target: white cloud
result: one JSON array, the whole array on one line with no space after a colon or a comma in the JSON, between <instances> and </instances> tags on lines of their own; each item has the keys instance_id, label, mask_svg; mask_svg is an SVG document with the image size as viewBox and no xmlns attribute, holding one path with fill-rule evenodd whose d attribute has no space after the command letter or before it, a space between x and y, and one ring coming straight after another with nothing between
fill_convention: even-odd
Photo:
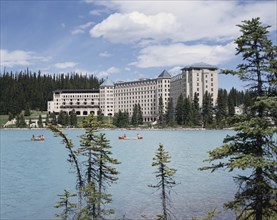
<instances>
[{"instance_id":1,"label":"white cloud","mask_svg":"<svg viewBox=\"0 0 277 220\"><path fill-rule=\"evenodd\" d=\"M104 51L98 54L100 55L98 56L103 57L109 57L114 56L112 54L107 51Z\"/></svg>"},{"instance_id":2,"label":"white cloud","mask_svg":"<svg viewBox=\"0 0 277 220\"><path fill-rule=\"evenodd\" d=\"M102 37L114 43L132 43L151 38L155 41L161 41L169 39L174 42L182 42L200 40L207 39L205 40L220 41L232 40L237 36L239 29L235 26L243 20L247 20L259 16L267 24L272 25L272 30L276 30L276 22L277 18L276 11L276 1L251 1L242 4L240 1L115 1L103 2L94 2L94 4L98 4L117 9L118 13L114 13L93 27L90 32L92 37Z\"/></svg>"},{"instance_id":3,"label":"white cloud","mask_svg":"<svg viewBox=\"0 0 277 220\"><path fill-rule=\"evenodd\" d=\"M175 66L173 67L168 70L167 71L173 76L178 74L181 73L181 69L185 66Z\"/></svg>"},{"instance_id":4,"label":"white cloud","mask_svg":"<svg viewBox=\"0 0 277 220\"><path fill-rule=\"evenodd\" d=\"M78 64L74 62L64 62L62 63L56 63L54 66L59 69L73 68L74 67Z\"/></svg>"},{"instance_id":5,"label":"white cloud","mask_svg":"<svg viewBox=\"0 0 277 220\"><path fill-rule=\"evenodd\" d=\"M114 67L111 67L105 70L101 71L94 71L93 74L99 78L104 78L116 73L120 72L120 69L117 68L113 66Z\"/></svg>"},{"instance_id":6,"label":"white cloud","mask_svg":"<svg viewBox=\"0 0 277 220\"><path fill-rule=\"evenodd\" d=\"M147 40L151 39L156 40L162 40L170 36L172 32L176 32L178 30L179 26L174 15L167 13L159 13L155 15L150 15L148 16L142 13L138 12L130 12L132 13L125 14L115 13L111 15L106 19L100 23L96 25L91 29L90 33L92 37L102 37L114 43L131 43L136 42L140 40Z\"/></svg>"},{"instance_id":7,"label":"white cloud","mask_svg":"<svg viewBox=\"0 0 277 220\"><path fill-rule=\"evenodd\" d=\"M74 34L80 34L85 33L85 31L91 27L91 26L95 24L94 22L88 22L82 25L80 25L74 28L71 33Z\"/></svg>"},{"instance_id":8,"label":"white cloud","mask_svg":"<svg viewBox=\"0 0 277 220\"><path fill-rule=\"evenodd\" d=\"M130 64L140 68L159 67L163 66L167 67L179 65L185 65L194 63L199 62L204 62L215 65L229 61L235 56L235 46L232 42L225 45L215 45L213 46L201 44L191 45L187 45L180 43L174 43L176 44L164 45L159 45L149 46L141 50L138 57L136 61Z\"/></svg>"},{"instance_id":9,"label":"white cloud","mask_svg":"<svg viewBox=\"0 0 277 220\"><path fill-rule=\"evenodd\" d=\"M24 66L30 66L35 64L38 62L46 62L50 60L51 58L52 57L48 57L38 56L35 52L29 51L18 50L10 51L2 49L0 49L0 66L5 67Z\"/></svg>"}]
</instances>

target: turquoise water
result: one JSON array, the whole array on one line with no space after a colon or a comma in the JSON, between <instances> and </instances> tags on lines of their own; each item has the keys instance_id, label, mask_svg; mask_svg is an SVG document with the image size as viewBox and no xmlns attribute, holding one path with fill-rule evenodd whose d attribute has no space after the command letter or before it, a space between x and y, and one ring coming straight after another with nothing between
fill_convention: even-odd
<instances>
[{"instance_id":1,"label":"turquoise water","mask_svg":"<svg viewBox=\"0 0 277 220\"><path fill-rule=\"evenodd\" d=\"M113 201L111 205L115 210L116 217L120 218L124 215L130 219L142 219L142 214L151 219L160 211L160 205L159 194L154 189L147 186L156 183L153 173L156 169L151 166L153 155L161 142L172 157L172 161L169 166L178 169L174 179L179 183L171 193L172 207L170 208L177 219L190 219L194 216L200 216L217 207L217 211L222 211L222 204L232 199L236 189L230 173L222 171L211 173L207 171L197 171L199 167L206 165L203 160L208 158L207 151L221 145L224 137L228 134L233 134L233 131L153 131L113 130L104 131L112 146L113 157L118 159L122 164L116 166L120 173L118 182L108 190L113 196ZM64 188L74 193L75 187L75 176L67 159L67 149L60 143L61 139L53 136L53 132L46 130L0 130L1 162L1 212L0 219L55 219L55 214L60 212L53 207L58 199L57 194L63 193ZM82 134L84 130L67 130L65 131L77 146L79 142L78 135ZM128 136L134 136L138 133L143 136L144 140L135 140L121 141L116 138L124 133ZM31 141L32 134L37 135L44 134L46 141L42 142ZM232 213L223 212L217 216L219 220L232 219Z\"/></svg>"}]
</instances>

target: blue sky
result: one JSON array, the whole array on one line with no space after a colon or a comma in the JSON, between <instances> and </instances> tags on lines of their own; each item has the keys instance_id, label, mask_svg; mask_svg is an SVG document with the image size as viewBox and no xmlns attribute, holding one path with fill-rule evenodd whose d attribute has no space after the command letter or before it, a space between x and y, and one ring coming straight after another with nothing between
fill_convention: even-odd
<instances>
[{"instance_id":1,"label":"blue sky","mask_svg":"<svg viewBox=\"0 0 277 220\"><path fill-rule=\"evenodd\" d=\"M86 74L93 74L100 78L108 77L114 81L125 80L123 81L136 80L143 77L150 78L155 78L165 69L173 75L179 73L181 68L194 63L201 62L216 65L220 68L234 69L241 61L240 57L235 56L235 50L234 39L239 36L239 29L235 24L240 24L242 20L248 20L254 17L260 17L263 23L272 26L270 36L274 44L276 44L277 1L156 1L138 1L130 0L126 1L74 0L69 1L61 0L36 1L20 0L1 0L1 58L1 73L4 69L15 71L25 70L27 67L33 71L52 74L76 72ZM219 76L219 87L229 89L234 86L239 89L243 89L243 84L236 77L228 76Z\"/></svg>"}]
</instances>

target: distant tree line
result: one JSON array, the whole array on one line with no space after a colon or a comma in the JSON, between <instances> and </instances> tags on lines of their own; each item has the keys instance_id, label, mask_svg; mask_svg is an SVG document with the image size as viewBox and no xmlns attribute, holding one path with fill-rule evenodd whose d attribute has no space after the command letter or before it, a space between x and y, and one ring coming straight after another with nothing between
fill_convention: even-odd
<instances>
[{"instance_id":1,"label":"distant tree line","mask_svg":"<svg viewBox=\"0 0 277 220\"><path fill-rule=\"evenodd\" d=\"M213 104L212 96L207 92L204 94L201 108L199 104L199 98L195 92L193 99L189 97L185 97L181 94L178 98L176 106L174 108L172 98L169 99L165 112L163 111L164 107L162 96L159 100L157 120L158 125L163 127L168 126L196 127L215 128L220 128L227 127L232 125L228 119L235 115L235 107L240 107L243 113L247 113L250 109L250 107L253 103L253 94L248 91L239 91L233 87L228 93L226 89L218 89L218 96L215 107ZM119 110L119 112L115 113L113 120L113 125L120 128L125 127L143 125L143 114L140 105L135 103L131 117L128 112Z\"/></svg>"},{"instance_id":2,"label":"distant tree line","mask_svg":"<svg viewBox=\"0 0 277 220\"><path fill-rule=\"evenodd\" d=\"M251 92L247 91L239 91L233 88L228 93L226 89L218 89L218 97L215 106L213 106L213 101L211 95L207 92L203 95L202 106L200 109L199 98L195 92L193 99L189 97L185 97L181 94L178 98L177 103L174 110L171 98L169 101L166 112L162 115L159 113L158 121L160 125L171 126L175 124L180 125L184 127L198 127L213 128L218 127L222 128L226 126L230 126L230 122L228 122L228 118L235 115L235 107L239 107L242 109L242 113L246 113L253 102Z\"/></svg>"},{"instance_id":3,"label":"distant tree line","mask_svg":"<svg viewBox=\"0 0 277 220\"><path fill-rule=\"evenodd\" d=\"M27 69L27 70L14 73L12 72L6 72L0 73L0 114L11 114L15 116L19 114L24 110L25 116L30 114L30 109L43 111L47 110L47 101L52 99L52 91L59 89L85 89L98 88L102 81L98 79L92 75L84 75L76 73L60 74L42 74L39 70L36 74L36 72L32 72Z\"/></svg>"}]
</instances>

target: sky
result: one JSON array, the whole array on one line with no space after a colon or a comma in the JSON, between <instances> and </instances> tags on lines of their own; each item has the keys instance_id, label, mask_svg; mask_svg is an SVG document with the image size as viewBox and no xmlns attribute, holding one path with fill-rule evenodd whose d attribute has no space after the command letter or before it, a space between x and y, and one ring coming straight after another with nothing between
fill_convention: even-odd
<instances>
[{"instance_id":1,"label":"sky","mask_svg":"<svg viewBox=\"0 0 277 220\"><path fill-rule=\"evenodd\" d=\"M277 12L277 1L257 1L253 0L233 1L182 0L176 1L166 0L162 1L154 0L143 1L127 0L112 0L108 1L96 0L0 0L0 18L1 22L0 31L0 64L1 72L6 71L18 72L28 68L34 72L40 71L45 74L73 73L92 74L100 79L108 77L114 81L130 81L142 78L156 78L163 70L167 70L171 75L179 74L181 68L195 63L204 62L216 66L220 69L236 69L237 65L242 62L240 55L236 55L236 46L233 41L240 35L239 27L235 26L245 20L249 20L255 17L260 17L263 24L270 25L270 38L276 46ZM219 74L219 87L229 90L233 87L240 89L245 89L244 84L236 77Z\"/></svg>"}]
</instances>

